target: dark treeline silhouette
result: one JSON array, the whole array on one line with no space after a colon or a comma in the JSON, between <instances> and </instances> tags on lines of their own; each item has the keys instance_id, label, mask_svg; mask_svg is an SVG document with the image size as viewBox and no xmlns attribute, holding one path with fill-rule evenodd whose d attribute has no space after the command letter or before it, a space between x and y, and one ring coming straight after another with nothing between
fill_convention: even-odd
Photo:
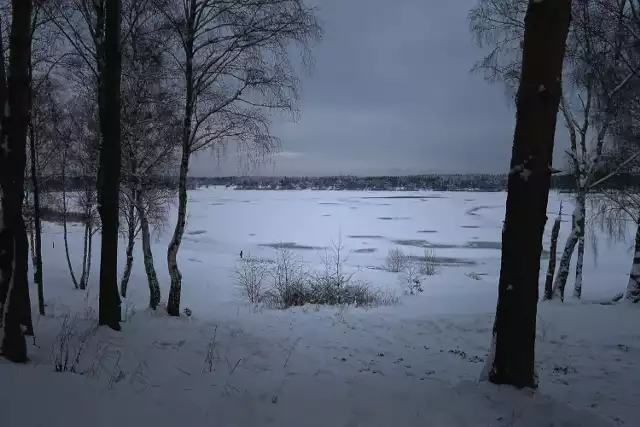
<instances>
[{"instance_id":1,"label":"dark treeline silhouette","mask_svg":"<svg viewBox=\"0 0 640 427\"><path fill-rule=\"evenodd\" d=\"M422 190L445 191L465 191L498 192L506 190L508 174L429 174L427 175L395 176L344 176L298 177L276 176L270 177L195 177L188 179L188 188L192 189L209 186L225 186L243 190L300 190L307 189L330 190L411 191ZM600 188L615 189L626 189L640 187L640 174L619 173L600 184ZM567 192L572 192L577 189L575 179L571 174L557 174L551 177L551 189ZM174 177L152 177L149 182L153 187L161 189L176 189L179 181ZM65 189L69 191L80 190L85 186L87 181L91 182L91 177L67 177ZM42 186L44 191L62 191L62 179L52 177L43 181ZM598 175L604 175L605 171Z\"/></svg>"}]
</instances>

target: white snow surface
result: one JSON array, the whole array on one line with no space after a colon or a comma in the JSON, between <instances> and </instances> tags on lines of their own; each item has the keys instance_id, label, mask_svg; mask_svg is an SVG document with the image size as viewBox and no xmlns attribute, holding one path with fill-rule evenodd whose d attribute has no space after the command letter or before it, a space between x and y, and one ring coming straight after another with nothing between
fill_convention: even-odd
<instances>
[{"instance_id":1,"label":"white snow surface","mask_svg":"<svg viewBox=\"0 0 640 427\"><path fill-rule=\"evenodd\" d=\"M601 235L597 264L589 243L585 257L583 300L540 302L536 360L541 389L534 393L477 382L490 345L500 263L499 245L506 193L426 192L238 191L222 188L191 190L186 234L178 257L183 279L182 306L194 314L177 318L166 317L163 305L155 313L147 309L148 291L139 241L127 299L123 299L123 332L100 328L86 343L75 373L54 373L52 355L65 314L76 315L77 335L93 326L97 305L99 239L94 240L94 262L88 291L74 291L66 266L61 226L45 222L43 235L46 317L34 316L37 347L29 345L31 363L20 367L0 361L0 403L3 425L56 426L85 425L124 425L311 426L578 426L637 425L640 414L640 353L639 304L595 305L625 288L633 256L631 229L629 241L612 245ZM292 250L313 268L320 268L322 248L339 238L351 253L347 263L360 279L400 295L399 305L369 309L307 306L286 310L257 309L243 301L233 283L233 267L240 253L274 259L275 249L262 245L286 241L299 245ZM424 293L403 296L398 275L380 270L389 248L400 247L409 254L420 255L425 245L432 245L442 266L423 283ZM153 249L164 302L168 292L166 249L173 223L157 234ZM82 226L70 226L71 257L77 270L82 265ZM551 194L548 215L555 216L561 199L570 204L570 198ZM570 232L570 215L564 215L559 242ZM543 248L548 249L552 221L548 221ZM69 344L72 359L79 344L77 336ZM124 244L119 268L124 269ZM541 278L547 270L543 257ZM32 289L33 307L37 293Z\"/></svg>"}]
</instances>

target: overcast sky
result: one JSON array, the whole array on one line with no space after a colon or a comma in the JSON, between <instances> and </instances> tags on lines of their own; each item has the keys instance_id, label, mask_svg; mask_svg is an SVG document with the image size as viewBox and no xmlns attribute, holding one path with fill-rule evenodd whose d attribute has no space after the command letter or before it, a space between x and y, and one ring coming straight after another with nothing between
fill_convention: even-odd
<instances>
[{"instance_id":1,"label":"overcast sky","mask_svg":"<svg viewBox=\"0 0 640 427\"><path fill-rule=\"evenodd\" d=\"M282 151L274 157L273 165L254 171L253 175L322 175L349 174L364 175L479 172L500 173L508 170L515 119L515 109L509 105L501 86L486 83L482 76L468 72L483 53L473 41L468 28L467 14L477 0L451 0L439 2L422 0L314 0L325 32L323 40L314 50L315 66L312 74L303 80L299 120L295 123L280 121L274 122L273 133L282 140ZM232 148L225 159L214 162L208 153L202 153L192 160L191 176L241 174ZM555 166L561 163L566 130L559 121Z\"/></svg>"}]
</instances>

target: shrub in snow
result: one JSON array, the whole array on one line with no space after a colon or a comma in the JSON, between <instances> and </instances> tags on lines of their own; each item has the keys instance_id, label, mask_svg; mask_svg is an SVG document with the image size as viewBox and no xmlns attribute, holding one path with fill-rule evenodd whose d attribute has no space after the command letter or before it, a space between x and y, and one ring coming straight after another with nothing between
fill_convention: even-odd
<instances>
[{"instance_id":1,"label":"shrub in snow","mask_svg":"<svg viewBox=\"0 0 640 427\"><path fill-rule=\"evenodd\" d=\"M409 262L409 259L401 248L395 248L389 250L386 260L386 267L388 271L397 273L403 271L407 266Z\"/></svg>"},{"instance_id":2,"label":"shrub in snow","mask_svg":"<svg viewBox=\"0 0 640 427\"><path fill-rule=\"evenodd\" d=\"M434 250L430 248L425 248L422 256L419 261L420 265L420 274L427 276L435 275L437 272L437 266L435 254Z\"/></svg>"},{"instance_id":3,"label":"shrub in snow","mask_svg":"<svg viewBox=\"0 0 640 427\"><path fill-rule=\"evenodd\" d=\"M60 330L53 343L51 356L53 365L56 372L76 372L82 356L87 346L88 342L95 334L97 330L97 322L93 321L83 330L78 330L78 320L77 316L72 317L67 313L63 318Z\"/></svg>"},{"instance_id":4,"label":"shrub in snow","mask_svg":"<svg viewBox=\"0 0 640 427\"><path fill-rule=\"evenodd\" d=\"M266 265L262 260L248 256L241 260L236 266L234 270L235 284L242 296L255 305L260 302L264 292L264 286L269 274L269 270Z\"/></svg>"},{"instance_id":5,"label":"shrub in snow","mask_svg":"<svg viewBox=\"0 0 640 427\"><path fill-rule=\"evenodd\" d=\"M402 274L401 279L405 287L404 294L414 295L423 292L422 283L423 278L421 272L423 267L421 264L417 265L413 263L409 263L405 268Z\"/></svg>"},{"instance_id":6,"label":"shrub in snow","mask_svg":"<svg viewBox=\"0 0 640 427\"><path fill-rule=\"evenodd\" d=\"M273 287L263 295L262 302L273 308L286 308L294 306L302 306L306 304L325 305L353 305L359 307L365 307L379 305L389 305L397 303L398 299L392 294L373 289L368 283L353 279L354 273L345 272L343 266L347 259L343 255L342 245L333 245L333 250L325 252L322 258L324 263L324 269L318 272L308 272L303 269L302 262L296 259L289 249L279 249L279 254L272 270Z\"/></svg>"},{"instance_id":7,"label":"shrub in snow","mask_svg":"<svg viewBox=\"0 0 640 427\"><path fill-rule=\"evenodd\" d=\"M307 285L306 287L307 274L304 270L301 261L296 258L291 250L284 248L279 248L277 258L275 264L271 270L272 286L270 290L265 293L263 299L268 306L287 308L287 307L304 305L306 299Z\"/></svg>"}]
</instances>

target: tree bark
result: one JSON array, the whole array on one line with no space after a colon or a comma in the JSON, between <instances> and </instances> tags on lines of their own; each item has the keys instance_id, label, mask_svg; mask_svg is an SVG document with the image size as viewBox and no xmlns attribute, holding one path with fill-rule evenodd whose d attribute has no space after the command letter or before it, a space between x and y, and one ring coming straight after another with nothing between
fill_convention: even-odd
<instances>
[{"instance_id":1,"label":"tree bark","mask_svg":"<svg viewBox=\"0 0 640 427\"><path fill-rule=\"evenodd\" d=\"M105 325L115 330L121 330L121 302L118 290L118 251L119 191L121 164L120 129L120 89L121 67L120 33L121 19L121 0L105 0L105 27L103 56L101 54L99 110L100 119L101 141L98 177L98 207L102 225L101 232L102 237L100 271L99 320L99 325Z\"/></svg>"},{"instance_id":2,"label":"tree bark","mask_svg":"<svg viewBox=\"0 0 640 427\"><path fill-rule=\"evenodd\" d=\"M570 270L572 256L576 246L580 240L581 236L584 236L584 228L585 224L584 217L586 213L586 192L580 188L576 200L576 205L572 217L572 227L571 232L567 239L560 262L559 270L553 285L553 290L554 294L564 301L565 290Z\"/></svg>"},{"instance_id":3,"label":"tree bark","mask_svg":"<svg viewBox=\"0 0 640 427\"><path fill-rule=\"evenodd\" d=\"M637 229L635 239L634 255L628 283L625 294L625 299L636 302L640 299L640 215L637 221Z\"/></svg>"},{"instance_id":4,"label":"tree bark","mask_svg":"<svg viewBox=\"0 0 640 427\"><path fill-rule=\"evenodd\" d=\"M11 245L12 259L10 277L3 275L0 290L4 334L0 350L5 357L14 362L27 362L27 356L25 335L33 335L28 279L29 249L27 232L23 216L27 139L29 116L29 94L30 82L29 69L31 49L31 22L32 0L12 0L12 23L10 35L10 51L9 72L4 110L5 115L2 128L0 176L2 191L2 202L4 229L2 243ZM0 250L9 248L3 245Z\"/></svg>"},{"instance_id":5,"label":"tree bark","mask_svg":"<svg viewBox=\"0 0 640 427\"><path fill-rule=\"evenodd\" d=\"M177 256L184 232L186 223L187 201L187 180L189 157L189 152L183 148L183 153L180 170L179 185L179 195L178 216L176 225L172 239L169 246L167 256L168 266L171 282L167 305L167 313L172 316L180 316L180 310L181 284L182 275L178 267L177 260Z\"/></svg>"},{"instance_id":6,"label":"tree bark","mask_svg":"<svg viewBox=\"0 0 640 427\"><path fill-rule=\"evenodd\" d=\"M85 290L88 286L89 277L91 261L91 256L89 248L93 233L91 219L85 218L85 229L83 241L83 259L81 275L79 285L80 290Z\"/></svg>"},{"instance_id":7,"label":"tree bark","mask_svg":"<svg viewBox=\"0 0 640 427\"><path fill-rule=\"evenodd\" d=\"M79 285L75 275L69 252L68 235L67 210L66 178L66 155L67 149L66 144L63 153L61 170L62 192L62 207L63 237L66 259L71 278L75 289L79 289Z\"/></svg>"},{"instance_id":8,"label":"tree bark","mask_svg":"<svg viewBox=\"0 0 640 427\"><path fill-rule=\"evenodd\" d=\"M554 280L557 252L557 245L559 233L561 225L562 205L561 206L558 215L555 220L552 228L548 268L545 282L544 299L549 300L553 298L553 278Z\"/></svg>"},{"instance_id":9,"label":"tree bark","mask_svg":"<svg viewBox=\"0 0 640 427\"><path fill-rule=\"evenodd\" d=\"M139 213L141 224L142 241L145 271L147 276L150 294L149 297L149 305L151 309L156 310L161 298L161 293L154 265L153 254L152 255L150 232L148 220L142 197L143 192L140 188L136 193L136 205Z\"/></svg>"},{"instance_id":10,"label":"tree bark","mask_svg":"<svg viewBox=\"0 0 640 427\"><path fill-rule=\"evenodd\" d=\"M502 255L497 308L493 332L492 350L484 372L490 381L497 384L508 384L518 387L538 387L535 369L535 346L540 260L546 215L556 120L561 93L561 76L567 35L571 18L571 0L542 1L530 0L525 17L521 78L517 98L516 124L508 186L505 220L502 239Z\"/></svg>"},{"instance_id":11,"label":"tree bark","mask_svg":"<svg viewBox=\"0 0 640 427\"><path fill-rule=\"evenodd\" d=\"M133 252L135 247L136 228L135 217L136 213L134 201L130 199L127 213L128 217L127 241L126 256L126 263L120 285L120 293L123 298L126 298L127 294L127 288L133 266L134 258ZM135 199L135 191L132 191L130 197Z\"/></svg>"},{"instance_id":12,"label":"tree bark","mask_svg":"<svg viewBox=\"0 0 640 427\"><path fill-rule=\"evenodd\" d=\"M194 101L193 54L193 36L191 32L187 38L185 78L186 89L185 112L183 120L182 151L179 179L179 193L178 216L173 235L168 248L167 255L168 268L171 280L171 285L167 305L167 313L172 316L180 316L181 280L182 276L177 263L177 256L185 230L187 209L187 180L191 150L191 131ZM188 31L194 29L195 11L195 1L191 3L191 15L187 23Z\"/></svg>"},{"instance_id":13,"label":"tree bark","mask_svg":"<svg viewBox=\"0 0 640 427\"><path fill-rule=\"evenodd\" d=\"M584 228L584 224L582 226L582 234L579 238L578 245L578 249L576 265L576 275L574 287L573 297L580 299L582 290L583 268L584 259L585 243ZM584 223L584 215L582 221Z\"/></svg>"},{"instance_id":14,"label":"tree bark","mask_svg":"<svg viewBox=\"0 0 640 427\"><path fill-rule=\"evenodd\" d=\"M43 276L42 248L41 225L40 198L40 192L37 163L37 153L33 120L33 105L32 72L31 59L30 57L29 72L29 82L30 80L28 105L29 117L29 133L31 180L33 196L33 222L34 234L33 251L35 254L33 266L34 271L33 275L34 281L37 287L39 314L45 316L45 310Z\"/></svg>"}]
</instances>

